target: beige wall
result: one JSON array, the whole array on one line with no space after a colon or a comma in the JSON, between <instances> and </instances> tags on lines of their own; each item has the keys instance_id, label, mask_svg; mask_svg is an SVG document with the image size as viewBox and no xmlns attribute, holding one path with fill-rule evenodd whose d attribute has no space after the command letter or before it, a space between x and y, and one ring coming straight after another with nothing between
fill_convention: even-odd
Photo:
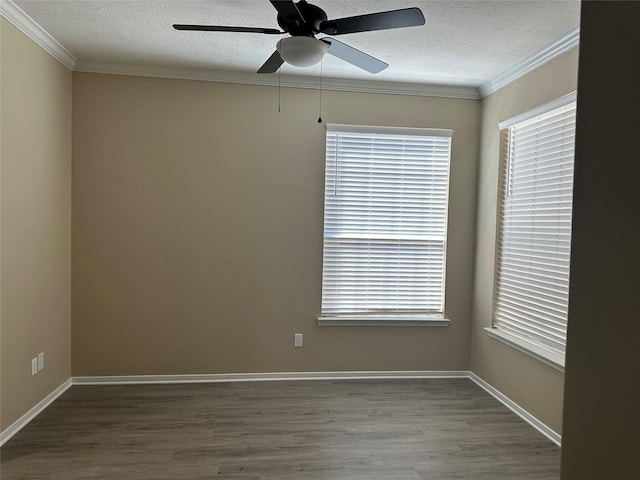
<instances>
[{"instance_id":1,"label":"beige wall","mask_svg":"<svg viewBox=\"0 0 640 480\"><path fill-rule=\"evenodd\" d=\"M324 125L318 125L318 91L283 88L281 114L277 110L277 88L180 80L74 73L73 92L73 375L362 370L468 370L476 173L480 111L480 101L323 91L323 120L336 123L454 128L446 310L452 321L448 328L350 327L316 327L321 291ZM304 333L304 348L293 349L293 333Z\"/></svg>"},{"instance_id":2,"label":"beige wall","mask_svg":"<svg viewBox=\"0 0 640 480\"><path fill-rule=\"evenodd\" d=\"M640 17L640 2L583 2L576 139L576 157L569 320L566 371L564 425L561 479L567 480L640 479L640 409L638 380L640 376L640 325L638 311L638 294L640 290L640 191L638 187L640 168L638 149L638 122L640 73L629 64L637 59L640 36L637 29L637 22Z\"/></svg>"},{"instance_id":3,"label":"beige wall","mask_svg":"<svg viewBox=\"0 0 640 480\"><path fill-rule=\"evenodd\" d=\"M71 72L7 22L1 18L1 183L0 187L1 209L1 426L3 430L70 377L71 254ZM40 352L45 352L45 369L31 377L31 359Z\"/></svg>"},{"instance_id":4,"label":"beige wall","mask_svg":"<svg viewBox=\"0 0 640 480\"><path fill-rule=\"evenodd\" d=\"M480 160L478 179L477 227L471 351L471 370L557 432L561 433L564 374L488 336L483 328L491 326L494 277L498 188L499 136L498 123L542 105L575 90L577 86L577 65L578 53L576 47L483 99Z\"/></svg>"}]
</instances>

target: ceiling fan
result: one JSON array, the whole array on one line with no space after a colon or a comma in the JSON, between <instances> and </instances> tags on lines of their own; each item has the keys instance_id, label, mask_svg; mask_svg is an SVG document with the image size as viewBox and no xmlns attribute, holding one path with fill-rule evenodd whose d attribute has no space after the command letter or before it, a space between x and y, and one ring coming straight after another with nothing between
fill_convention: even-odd
<instances>
[{"instance_id":1,"label":"ceiling fan","mask_svg":"<svg viewBox=\"0 0 640 480\"><path fill-rule=\"evenodd\" d=\"M329 37L315 38L316 34L340 35L344 34L425 25L425 18L419 8L407 8L329 20L324 10L303 0L296 2L289 0L269 0L277 11L277 23L283 29L223 26L173 24L175 30L257 33L280 35L290 34L278 42L275 51L259 69L257 73L275 73L285 61L295 66L306 67L318 63L326 52L364 70L375 74L387 68L388 64L344 43Z\"/></svg>"}]
</instances>

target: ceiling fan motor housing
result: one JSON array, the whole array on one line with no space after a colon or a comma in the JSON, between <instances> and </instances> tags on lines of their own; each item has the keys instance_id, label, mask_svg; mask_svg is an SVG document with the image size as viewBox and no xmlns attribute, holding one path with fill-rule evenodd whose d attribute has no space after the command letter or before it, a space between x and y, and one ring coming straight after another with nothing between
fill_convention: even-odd
<instances>
[{"instance_id":1,"label":"ceiling fan motor housing","mask_svg":"<svg viewBox=\"0 0 640 480\"><path fill-rule=\"evenodd\" d=\"M278 25L292 36L313 36L320 31L320 24L328 19L327 15L324 10L303 0L296 3L297 8L303 20L302 22L298 16L285 16L278 14L277 19Z\"/></svg>"}]
</instances>

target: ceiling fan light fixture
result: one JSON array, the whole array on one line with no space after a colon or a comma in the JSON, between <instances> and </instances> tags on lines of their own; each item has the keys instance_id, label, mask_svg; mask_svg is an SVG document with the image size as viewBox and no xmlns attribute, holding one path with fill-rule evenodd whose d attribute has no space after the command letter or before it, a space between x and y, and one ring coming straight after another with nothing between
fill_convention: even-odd
<instances>
[{"instance_id":1,"label":"ceiling fan light fixture","mask_svg":"<svg viewBox=\"0 0 640 480\"><path fill-rule=\"evenodd\" d=\"M292 36L280 40L276 46L278 52L284 61L292 65L299 67L306 67L314 65L320 62L329 48L328 44L313 37L301 36Z\"/></svg>"}]
</instances>

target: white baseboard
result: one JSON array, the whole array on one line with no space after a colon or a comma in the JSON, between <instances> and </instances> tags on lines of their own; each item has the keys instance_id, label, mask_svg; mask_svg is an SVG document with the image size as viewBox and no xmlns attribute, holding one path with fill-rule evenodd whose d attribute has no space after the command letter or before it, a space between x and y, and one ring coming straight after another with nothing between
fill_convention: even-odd
<instances>
[{"instance_id":1,"label":"white baseboard","mask_svg":"<svg viewBox=\"0 0 640 480\"><path fill-rule=\"evenodd\" d=\"M5 443L23 428L67 390L72 386L72 379L69 378L23 415L12 424L0 433L0 446L4 445Z\"/></svg>"},{"instance_id":2,"label":"white baseboard","mask_svg":"<svg viewBox=\"0 0 640 480\"><path fill-rule=\"evenodd\" d=\"M73 385L117 385L140 384L203 383L266 381L342 380L385 379L438 379L465 378L470 379L555 444L561 446L561 436L517 404L472 372L468 371L339 371L337 372L285 372L251 373L207 374L168 375L97 376L83 376L71 377L6 429L0 433L0 447L5 443L69 388Z\"/></svg>"},{"instance_id":3,"label":"white baseboard","mask_svg":"<svg viewBox=\"0 0 640 480\"><path fill-rule=\"evenodd\" d=\"M164 375L105 376L85 376L73 377L73 385L144 384L193 383L208 383L254 381L317 380L350 380L373 379L422 379L445 378L467 378L469 372L465 371L339 371L335 372L286 372L252 373L206 374Z\"/></svg>"},{"instance_id":4,"label":"white baseboard","mask_svg":"<svg viewBox=\"0 0 640 480\"><path fill-rule=\"evenodd\" d=\"M468 378L482 388L535 429L558 446L561 446L561 435L556 432L520 406L481 378L472 372L469 372Z\"/></svg>"}]
</instances>

